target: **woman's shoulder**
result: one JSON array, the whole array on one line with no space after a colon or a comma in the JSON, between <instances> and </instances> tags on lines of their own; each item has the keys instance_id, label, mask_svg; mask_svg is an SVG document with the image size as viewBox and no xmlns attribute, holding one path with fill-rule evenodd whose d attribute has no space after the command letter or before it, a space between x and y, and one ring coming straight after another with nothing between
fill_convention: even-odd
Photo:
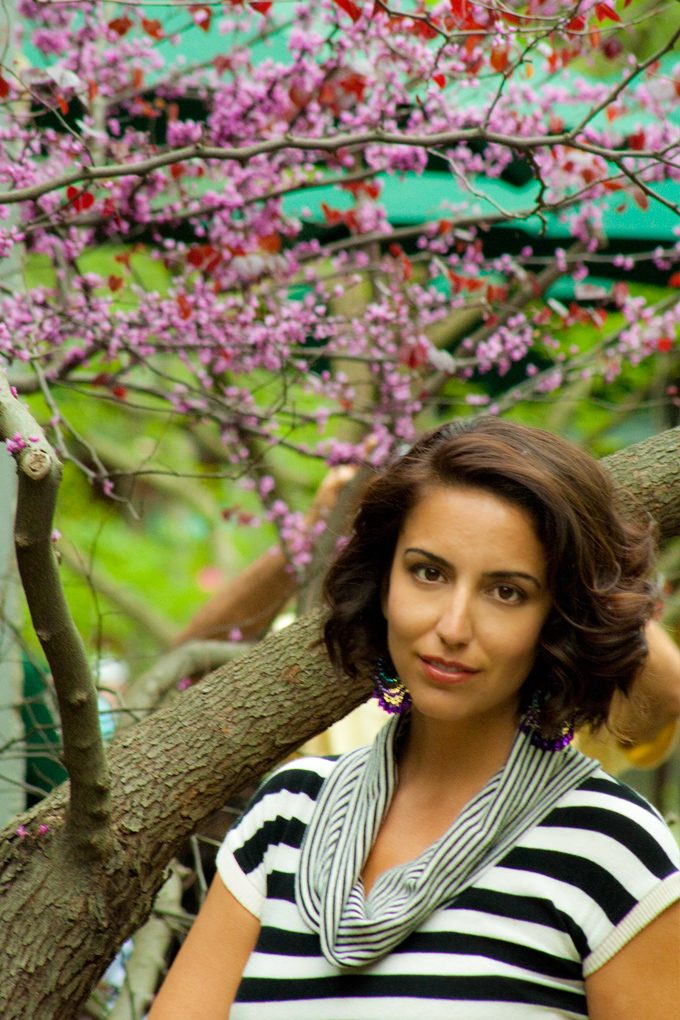
<instances>
[{"instance_id":1,"label":"woman's shoulder","mask_svg":"<svg viewBox=\"0 0 680 1020\"><path fill-rule=\"evenodd\" d=\"M333 770L337 761L337 757L305 756L291 759L278 766L264 778L256 794L256 798L282 792L303 792L316 798L324 781Z\"/></svg>"},{"instance_id":2,"label":"woman's shoulder","mask_svg":"<svg viewBox=\"0 0 680 1020\"><path fill-rule=\"evenodd\" d=\"M298 850L306 827L313 813L315 805L324 781L335 765L333 758L302 757L288 761L274 769L262 782L240 817L227 833L218 854L217 862L223 878L232 870L229 862L233 856L241 871L247 874L262 866L271 847L282 845Z\"/></svg>"},{"instance_id":3,"label":"woman's shoulder","mask_svg":"<svg viewBox=\"0 0 680 1020\"><path fill-rule=\"evenodd\" d=\"M635 857L659 877L663 877L680 868L680 848L665 821L655 807L633 788L600 768L564 796L541 824L547 828L560 828L565 849L570 846L587 858L600 845L606 848L606 855L614 866L618 846L622 861Z\"/></svg>"},{"instance_id":4,"label":"woman's shoulder","mask_svg":"<svg viewBox=\"0 0 680 1020\"><path fill-rule=\"evenodd\" d=\"M263 779L235 827L241 825L248 818L251 826L268 819L287 817L303 818L306 822L317 799L326 778L333 770L337 759L321 757L308 756L292 759L278 766Z\"/></svg>"},{"instance_id":5,"label":"woman's shoulder","mask_svg":"<svg viewBox=\"0 0 680 1020\"><path fill-rule=\"evenodd\" d=\"M584 803L607 810L617 810L622 813L641 817L649 825L653 819L665 827L661 813L642 794L619 778L612 775L600 766L565 796L565 802Z\"/></svg>"}]
</instances>

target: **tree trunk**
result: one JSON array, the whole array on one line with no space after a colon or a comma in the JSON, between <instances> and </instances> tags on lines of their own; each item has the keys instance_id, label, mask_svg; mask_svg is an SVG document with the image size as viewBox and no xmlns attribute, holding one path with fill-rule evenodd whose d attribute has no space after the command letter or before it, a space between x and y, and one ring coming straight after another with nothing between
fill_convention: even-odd
<instances>
[{"instance_id":1,"label":"tree trunk","mask_svg":"<svg viewBox=\"0 0 680 1020\"><path fill-rule=\"evenodd\" d=\"M333 677L319 638L319 613L308 615L187 691L147 720L127 729L113 742L109 756L113 848L98 860L86 860L76 852L77 841L64 824L68 790L64 786L0 833L0 1015L5 1019L69 1020L78 1016L79 1008L120 945L145 921L172 856L198 824L250 781L367 698L368 686ZM628 487L625 499L658 515L661 538L680 533L680 474L677 469L680 433L676 428L607 461L619 484Z\"/></svg>"},{"instance_id":2,"label":"tree trunk","mask_svg":"<svg viewBox=\"0 0 680 1020\"><path fill-rule=\"evenodd\" d=\"M64 786L0 834L0 1015L5 1019L69 1020L78 1016L79 1007L119 947L146 919L169 862L190 833L229 797L308 739L367 698L368 688L333 676L324 652L318 644L319 614L306 617L263 642L237 662L219 670L147 720L123 732L111 745L109 760L112 788L113 852L99 861L82 862L66 834L63 818L68 797Z\"/></svg>"}]
</instances>

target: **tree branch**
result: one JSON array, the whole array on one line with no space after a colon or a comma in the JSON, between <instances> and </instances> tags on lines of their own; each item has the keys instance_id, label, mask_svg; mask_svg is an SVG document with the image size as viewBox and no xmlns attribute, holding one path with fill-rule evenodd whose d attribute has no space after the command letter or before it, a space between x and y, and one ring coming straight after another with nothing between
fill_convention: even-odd
<instances>
[{"instance_id":1,"label":"tree branch","mask_svg":"<svg viewBox=\"0 0 680 1020\"><path fill-rule=\"evenodd\" d=\"M122 729L138 715L145 715L159 706L167 694L177 687L178 681L187 676L202 676L244 654L246 647L241 644L216 640L190 640L160 657L149 670L137 677L129 684L125 697L126 711L122 713L118 728Z\"/></svg>"},{"instance_id":2,"label":"tree branch","mask_svg":"<svg viewBox=\"0 0 680 1020\"><path fill-rule=\"evenodd\" d=\"M666 541L680 533L680 501L678 494L680 439L680 426L660 433L644 441L624 449L604 459L604 463L620 490L622 502L652 516L656 522L660 542Z\"/></svg>"},{"instance_id":3,"label":"tree branch","mask_svg":"<svg viewBox=\"0 0 680 1020\"><path fill-rule=\"evenodd\" d=\"M522 152L561 145L566 145L606 157L628 155L638 158L655 155L651 152L631 150L609 150L602 146L576 139L572 130L527 136L510 135L478 127L423 134L390 132L377 129L338 134L331 137L310 137L288 134L255 144L233 147L196 144L168 150L157 155L131 163L90 166L84 165L69 173L53 176L43 182L10 191L0 192L0 204L10 204L37 199L43 195L82 182L90 183L122 177L145 176L152 172L177 163L196 159L223 161L232 160L242 164L257 156L274 153L288 149L313 152L335 152L340 149L374 144L407 146L421 148L437 148L456 145L462 142L484 141Z\"/></svg>"},{"instance_id":4,"label":"tree branch","mask_svg":"<svg viewBox=\"0 0 680 1020\"><path fill-rule=\"evenodd\" d=\"M17 460L18 472L18 491L15 532L17 562L32 621L53 675L62 724L64 763L71 781L66 834L75 851L86 858L104 856L111 847L110 812L110 782L97 710L97 693L81 638L73 623L64 595L52 542L52 521L61 472L60 466L43 433L26 408L12 393L4 372L0 370L0 434Z\"/></svg>"}]
</instances>

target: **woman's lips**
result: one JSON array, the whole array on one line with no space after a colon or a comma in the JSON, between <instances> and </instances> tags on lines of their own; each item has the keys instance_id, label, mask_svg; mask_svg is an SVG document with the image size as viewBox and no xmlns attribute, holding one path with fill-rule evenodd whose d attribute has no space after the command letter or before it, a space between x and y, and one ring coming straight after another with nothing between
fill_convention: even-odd
<instances>
[{"instance_id":1,"label":"woman's lips","mask_svg":"<svg viewBox=\"0 0 680 1020\"><path fill-rule=\"evenodd\" d=\"M436 682L448 684L465 683L480 671L457 661L448 661L421 656L420 658L427 676Z\"/></svg>"}]
</instances>

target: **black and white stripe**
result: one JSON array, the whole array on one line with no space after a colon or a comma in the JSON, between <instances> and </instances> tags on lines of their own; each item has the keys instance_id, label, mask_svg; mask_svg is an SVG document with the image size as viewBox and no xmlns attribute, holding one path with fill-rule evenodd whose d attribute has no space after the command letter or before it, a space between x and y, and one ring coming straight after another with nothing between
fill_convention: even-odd
<instances>
[{"instance_id":1,"label":"black and white stripe","mask_svg":"<svg viewBox=\"0 0 680 1020\"><path fill-rule=\"evenodd\" d=\"M324 958L319 935L302 916L295 899L295 878L299 865L301 843L324 781L338 765L326 759L307 759L285 766L266 783L240 822L228 835L218 855L218 870L233 893L261 922L261 931L230 1015L232 1020L578 1020L587 1016L584 980L668 905L680 898L680 857L676 843L657 813L637 794L599 770L565 793L539 822L527 828L495 863L478 873L456 897L440 905L383 958L362 967L338 968Z\"/></svg>"}]
</instances>

